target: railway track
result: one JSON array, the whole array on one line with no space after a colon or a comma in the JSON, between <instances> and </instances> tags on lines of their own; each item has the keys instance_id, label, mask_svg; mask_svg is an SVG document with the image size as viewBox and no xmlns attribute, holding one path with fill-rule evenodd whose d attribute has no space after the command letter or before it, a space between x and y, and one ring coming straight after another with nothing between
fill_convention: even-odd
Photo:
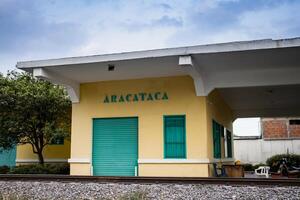
<instances>
[{"instance_id":1,"label":"railway track","mask_svg":"<svg viewBox=\"0 0 300 200\"><path fill-rule=\"evenodd\" d=\"M0 181L46 181L69 182L88 182L111 183L128 183L126 184L134 183L153 184L160 183L158 184L165 183L188 184L211 184L234 185L253 185L251 186L260 185L288 186L300 186L300 179L293 178L285 179L278 179L256 178L216 178L208 177L210 178L202 177L203 178L197 177L120 177L114 176L110 177L96 176L80 176L58 175L0 175Z\"/></svg>"}]
</instances>

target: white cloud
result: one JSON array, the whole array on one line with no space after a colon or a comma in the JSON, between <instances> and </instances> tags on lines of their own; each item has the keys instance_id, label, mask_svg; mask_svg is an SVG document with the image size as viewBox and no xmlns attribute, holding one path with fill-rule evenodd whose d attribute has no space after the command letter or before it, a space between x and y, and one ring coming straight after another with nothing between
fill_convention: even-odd
<instances>
[{"instance_id":1,"label":"white cloud","mask_svg":"<svg viewBox=\"0 0 300 200\"><path fill-rule=\"evenodd\" d=\"M287 1L283 4L275 3L267 3L270 1L260 1L250 2L255 5L248 9L242 5L244 1L234 0L197 0L175 1L171 0L135 1L120 0L112 1L87 1L79 0L69 1L55 0L47 1L29 0L24 3L17 0L12 1L2 0L0 4L0 14L5 14L0 20L1 25L0 50L1 54L0 66L14 66L17 61L22 60L84 55L137 50L191 45L267 38L292 37L300 34L300 1ZM23 14L27 14L24 18L17 17ZM0 67L0 72L5 69Z\"/></svg>"},{"instance_id":2,"label":"white cloud","mask_svg":"<svg viewBox=\"0 0 300 200\"><path fill-rule=\"evenodd\" d=\"M220 7L221 6L220 2L225 2L220 0L221 1L213 1L213 3L209 4L210 8L214 9L215 13L207 18L207 22L201 20L201 16L206 14L205 13L201 13L195 16L193 11L187 18L188 22L184 22L185 26L169 39L171 44L177 43L177 45L190 45L201 44L216 43L236 41L250 40L272 38L272 39L292 37L299 37L300 33L300 1L289 2L278 4L267 5L258 6L254 9L245 10L241 11L237 10L233 10L229 13L234 15L232 21L227 21L230 20L229 16L223 16L223 13ZM214 18L221 18L218 23L214 24ZM197 24L197 17L199 22ZM232 13L236 12L236 14L232 14Z\"/></svg>"},{"instance_id":3,"label":"white cloud","mask_svg":"<svg viewBox=\"0 0 300 200\"><path fill-rule=\"evenodd\" d=\"M118 52L131 51L151 49L158 48L162 48L167 46L166 43L167 39L176 31L172 28L164 29L165 28L153 29L149 28L138 32L131 32L124 30L117 29L111 30L103 30L99 35L97 31L90 34L90 40L79 48L74 50L75 54L83 55L92 54L107 53Z\"/></svg>"},{"instance_id":4,"label":"white cloud","mask_svg":"<svg viewBox=\"0 0 300 200\"><path fill-rule=\"evenodd\" d=\"M107 5L100 4L102 12L95 12L95 8L81 9L80 12L83 18L79 21L86 21L85 27L88 33L88 40L79 47L74 49L74 54L79 55L96 54L112 52L118 52L160 48L176 46L180 45L180 42L171 42L175 40L180 41L185 37L189 37L189 34L193 32L193 25L190 21L190 15L195 12L205 12L210 9L216 8L221 3L238 1L236 0L208 0L200 1L188 0L183 3L180 1L153 1L120 1L118 5ZM173 26L168 26L162 20L173 20ZM207 40L209 34L203 36L203 44L206 41L211 42L212 40ZM160 26L154 23L161 21L162 25ZM185 33L186 34L180 35L176 33ZM94 14L92 18L91 13Z\"/></svg>"},{"instance_id":5,"label":"white cloud","mask_svg":"<svg viewBox=\"0 0 300 200\"><path fill-rule=\"evenodd\" d=\"M278 6L271 8L267 7L263 9L254 11L249 11L242 14L239 18L240 22L238 30L242 30L247 31L249 37L283 37L286 35L292 34L292 30L295 26L300 30L299 23L300 15L299 8L299 4L295 5L296 4L282 4Z\"/></svg>"},{"instance_id":6,"label":"white cloud","mask_svg":"<svg viewBox=\"0 0 300 200\"><path fill-rule=\"evenodd\" d=\"M165 6L155 3L133 3L132 1L122 2L120 6L116 8L112 12L112 9L107 9L103 12L96 13L92 20L85 25L88 35L88 40L79 47L74 49L73 53L81 55L94 54L113 52L129 51L167 47L167 40L181 27L181 16L174 11L173 7L166 10Z\"/></svg>"}]
</instances>

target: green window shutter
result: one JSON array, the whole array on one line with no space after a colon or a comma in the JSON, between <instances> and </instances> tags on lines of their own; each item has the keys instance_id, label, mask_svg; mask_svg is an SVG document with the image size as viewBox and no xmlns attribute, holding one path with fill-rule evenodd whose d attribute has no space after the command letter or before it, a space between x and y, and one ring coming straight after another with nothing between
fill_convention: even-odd
<instances>
[{"instance_id":1,"label":"green window shutter","mask_svg":"<svg viewBox=\"0 0 300 200\"><path fill-rule=\"evenodd\" d=\"M164 150L165 158L186 158L186 147L185 134L186 136L185 129L185 116L165 116L164 119Z\"/></svg>"},{"instance_id":2,"label":"green window shutter","mask_svg":"<svg viewBox=\"0 0 300 200\"><path fill-rule=\"evenodd\" d=\"M226 132L227 146L227 157L232 158L232 136L231 132L227 130Z\"/></svg>"},{"instance_id":3,"label":"green window shutter","mask_svg":"<svg viewBox=\"0 0 300 200\"><path fill-rule=\"evenodd\" d=\"M213 120L213 142L214 154L214 158L221 158L221 138L222 130L222 126Z\"/></svg>"}]
</instances>

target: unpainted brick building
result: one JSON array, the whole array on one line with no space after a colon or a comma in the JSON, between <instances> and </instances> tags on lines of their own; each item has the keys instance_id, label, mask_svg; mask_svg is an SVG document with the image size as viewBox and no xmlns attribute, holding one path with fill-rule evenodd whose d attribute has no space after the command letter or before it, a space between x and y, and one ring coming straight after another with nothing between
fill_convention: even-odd
<instances>
[{"instance_id":1,"label":"unpainted brick building","mask_svg":"<svg viewBox=\"0 0 300 200\"><path fill-rule=\"evenodd\" d=\"M270 139L300 139L300 118L262 118L261 121L262 135L263 139L267 140Z\"/></svg>"}]
</instances>

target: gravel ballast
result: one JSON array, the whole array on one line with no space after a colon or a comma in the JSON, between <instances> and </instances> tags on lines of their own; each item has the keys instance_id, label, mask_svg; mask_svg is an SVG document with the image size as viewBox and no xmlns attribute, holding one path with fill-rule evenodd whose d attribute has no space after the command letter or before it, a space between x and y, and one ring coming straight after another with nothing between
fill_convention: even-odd
<instances>
[{"instance_id":1,"label":"gravel ballast","mask_svg":"<svg viewBox=\"0 0 300 200\"><path fill-rule=\"evenodd\" d=\"M73 199L71 200L79 199L155 199L159 200L164 199L222 199L285 199L300 199L300 187L292 186L243 186L223 185L185 184L135 184L113 183L89 183L67 182L36 182L4 181L0 181L0 199L26 199Z\"/></svg>"}]
</instances>

